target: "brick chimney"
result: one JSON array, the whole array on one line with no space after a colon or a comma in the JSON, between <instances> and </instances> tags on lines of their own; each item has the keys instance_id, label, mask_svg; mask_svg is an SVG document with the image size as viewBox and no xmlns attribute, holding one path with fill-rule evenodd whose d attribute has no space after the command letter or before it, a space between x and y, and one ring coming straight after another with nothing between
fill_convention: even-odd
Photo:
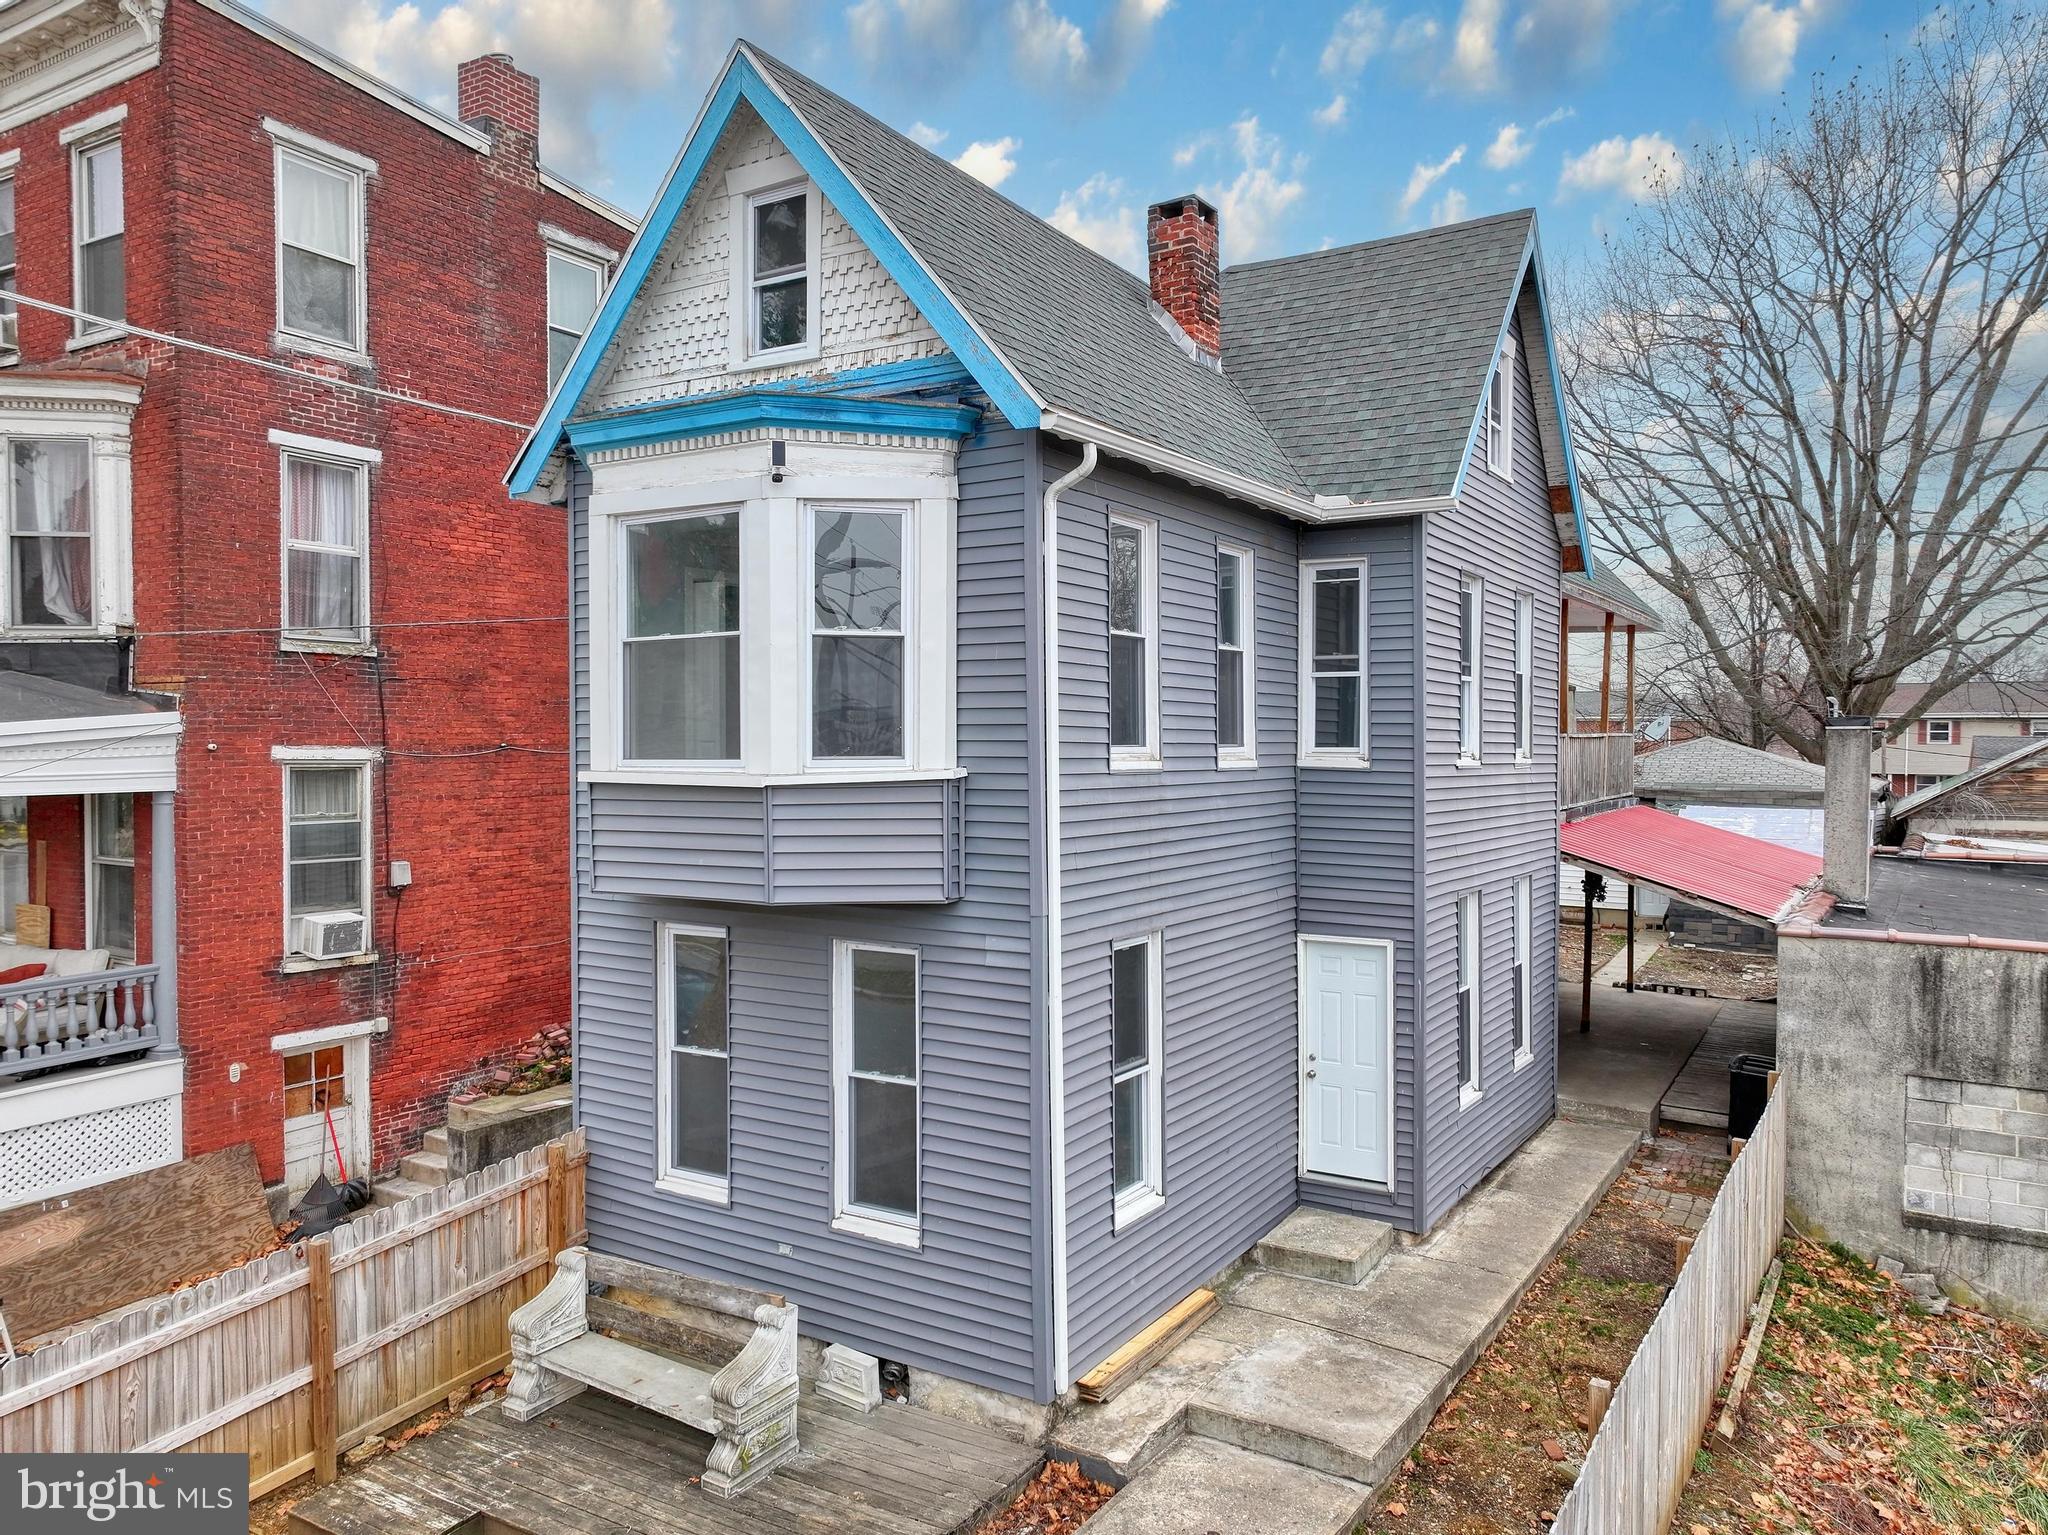
<instances>
[{"instance_id":1,"label":"brick chimney","mask_svg":"<svg viewBox=\"0 0 2048 1535\"><path fill-rule=\"evenodd\" d=\"M1195 344L1212 357L1220 354L1220 292L1218 215L1215 208L1193 194L1153 204L1147 211L1147 241L1150 287L1153 300L1172 317Z\"/></svg>"},{"instance_id":2,"label":"brick chimney","mask_svg":"<svg viewBox=\"0 0 2048 1535\"><path fill-rule=\"evenodd\" d=\"M536 77L517 69L510 55L495 52L462 62L458 67L458 116L463 123L487 133L494 141L493 155L511 154L529 165L537 163L539 123L539 83Z\"/></svg>"}]
</instances>

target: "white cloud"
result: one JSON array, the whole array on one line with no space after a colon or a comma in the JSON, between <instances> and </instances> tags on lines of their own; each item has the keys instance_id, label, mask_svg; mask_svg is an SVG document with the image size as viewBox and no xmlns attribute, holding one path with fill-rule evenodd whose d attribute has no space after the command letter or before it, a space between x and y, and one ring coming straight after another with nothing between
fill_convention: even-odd
<instances>
[{"instance_id":1,"label":"white cloud","mask_svg":"<svg viewBox=\"0 0 2048 1535\"><path fill-rule=\"evenodd\" d=\"M1433 227L1462 221L1467 215L1468 199L1463 192L1455 188L1448 188L1431 209L1430 222Z\"/></svg>"},{"instance_id":2,"label":"white cloud","mask_svg":"<svg viewBox=\"0 0 2048 1535\"><path fill-rule=\"evenodd\" d=\"M1205 130L1175 148L1172 155L1173 165L1184 170L1220 143L1220 136L1215 130Z\"/></svg>"},{"instance_id":3,"label":"white cloud","mask_svg":"<svg viewBox=\"0 0 2048 1535\"><path fill-rule=\"evenodd\" d=\"M1340 16L1322 50L1319 66L1323 74L1334 79L1348 79L1357 76L1384 44L1387 34L1386 16L1382 8L1360 1Z\"/></svg>"},{"instance_id":4,"label":"white cloud","mask_svg":"<svg viewBox=\"0 0 2048 1535\"><path fill-rule=\"evenodd\" d=\"M1141 276L1146 268L1139 208L1126 200L1123 183L1105 173L1097 173L1076 189L1063 193L1048 221L1056 229Z\"/></svg>"},{"instance_id":5,"label":"white cloud","mask_svg":"<svg viewBox=\"0 0 2048 1535\"><path fill-rule=\"evenodd\" d=\"M1280 139L1261 130L1257 116L1247 114L1232 125L1231 138L1241 168L1230 184L1212 184L1201 189L1201 194L1218 209L1225 259L1232 262L1253 259L1269 251L1282 217L1304 194L1305 186L1299 175L1305 163L1300 157L1289 158Z\"/></svg>"},{"instance_id":6,"label":"white cloud","mask_svg":"<svg viewBox=\"0 0 2048 1535\"><path fill-rule=\"evenodd\" d=\"M1402 218L1408 219L1432 186L1463 160L1467 146L1460 144L1442 160L1436 163L1416 162L1400 199L1399 211Z\"/></svg>"},{"instance_id":7,"label":"white cloud","mask_svg":"<svg viewBox=\"0 0 2048 1535\"><path fill-rule=\"evenodd\" d=\"M1346 94L1340 91L1334 95L1330 102L1312 113L1312 119L1319 128L1329 129L1340 126L1345 122L1348 112L1348 100Z\"/></svg>"},{"instance_id":8,"label":"white cloud","mask_svg":"<svg viewBox=\"0 0 2048 1535\"><path fill-rule=\"evenodd\" d=\"M908 131L908 136L927 149L937 150L949 136L948 131L932 127L920 120L913 123Z\"/></svg>"},{"instance_id":9,"label":"white cloud","mask_svg":"<svg viewBox=\"0 0 2048 1535\"><path fill-rule=\"evenodd\" d=\"M1781 6L1765 0L1718 0L1717 14L1733 27L1726 43L1731 71L1740 85L1749 90L1766 91L1779 89L1789 77L1803 33L1825 16L1828 0L1793 0Z\"/></svg>"},{"instance_id":10,"label":"white cloud","mask_svg":"<svg viewBox=\"0 0 2048 1535\"><path fill-rule=\"evenodd\" d=\"M1574 109L1563 106L1540 118L1527 131L1514 121L1504 124L1482 155L1486 165L1495 170L1509 169L1525 160L1534 149L1536 137L1545 129L1574 115Z\"/></svg>"},{"instance_id":11,"label":"white cloud","mask_svg":"<svg viewBox=\"0 0 2048 1535\"><path fill-rule=\"evenodd\" d=\"M693 56L676 41L677 9L671 0L455 0L429 15L410 0L387 9L379 0L269 0L268 11L279 21L441 110L453 113L456 65L486 52L509 52L520 67L539 75L542 87L542 157L599 188L606 184L592 112L596 103L661 87L671 80L679 56ZM701 22L731 28L725 6L693 6L688 18L694 38Z\"/></svg>"},{"instance_id":12,"label":"white cloud","mask_svg":"<svg viewBox=\"0 0 2048 1535\"><path fill-rule=\"evenodd\" d=\"M1116 0L1093 41L1076 22L1052 7L1051 0L1011 0L1007 14L1015 62L1020 72L1044 85L1075 88L1114 86L1122 82L1150 42L1154 28L1172 4L1172 0Z\"/></svg>"},{"instance_id":13,"label":"white cloud","mask_svg":"<svg viewBox=\"0 0 2048 1535\"><path fill-rule=\"evenodd\" d=\"M1001 185L1016 168L1015 152L1020 146L1020 140L1006 136L992 141L977 141L971 144L952 162L956 167L993 188Z\"/></svg>"},{"instance_id":14,"label":"white cloud","mask_svg":"<svg viewBox=\"0 0 2048 1535\"><path fill-rule=\"evenodd\" d=\"M1675 184L1683 175L1684 159L1675 145L1660 133L1647 133L1628 138L1617 136L1601 141L1580 154L1563 159L1557 194L1562 199L1579 192L1619 194L1638 200L1656 195L1658 191Z\"/></svg>"},{"instance_id":15,"label":"white cloud","mask_svg":"<svg viewBox=\"0 0 2048 1535\"><path fill-rule=\"evenodd\" d=\"M1499 38L1505 7L1504 0L1464 0L1453 32L1450 54L1443 70L1444 82L1455 89L1473 93L1485 93L1497 87L1501 77Z\"/></svg>"}]
</instances>

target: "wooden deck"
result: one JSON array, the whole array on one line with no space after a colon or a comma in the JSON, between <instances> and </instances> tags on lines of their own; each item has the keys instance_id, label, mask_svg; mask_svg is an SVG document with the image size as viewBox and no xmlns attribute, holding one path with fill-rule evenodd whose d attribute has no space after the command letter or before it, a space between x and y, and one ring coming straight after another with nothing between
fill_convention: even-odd
<instances>
[{"instance_id":1,"label":"wooden deck","mask_svg":"<svg viewBox=\"0 0 2048 1535\"><path fill-rule=\"evenodd\" d=\"M1660 1109L1661 1118L1671 1122L1726 1130L1729 1122L1729 1091L1728 1062L1736 1054L1776 1055L1777 1009L1773 1004L1731 1001L1721 1004L1683 1068L1666 1091Z\"/></svg>"},{"instance_id":2,"label":"wooden deck","mask_svg":"<svg viewBox=\"0 0 2048 1535\"><path fill-rule=\"evenodd\" d=\"M799 1411L800 1456L732 1502L716 1499L693 1484L711 1444L710 1437L595 1392L586 1392L531 1424L512 1423L494 1404L352 1471L292 1509L289 1528L297 1535L543 1535L572 1531L606 1535L934 1535L971 1529L1036 1471L1042 1454L988 1429L904 1405L886 1403L869 1416L815 1397L806 1384Z\"/></svg>"}]
</instances>

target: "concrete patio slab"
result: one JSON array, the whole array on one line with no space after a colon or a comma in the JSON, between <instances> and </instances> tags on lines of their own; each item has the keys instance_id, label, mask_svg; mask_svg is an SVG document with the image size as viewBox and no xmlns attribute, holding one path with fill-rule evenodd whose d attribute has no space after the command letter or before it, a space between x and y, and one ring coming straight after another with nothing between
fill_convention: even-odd
<instances>
[{"instance_id":1,"label":"concrete patio slab","mask_svg":"<svg viewBox=\"0 0 2048 1535\"><path fill-rule=\"evenodd\" d=\"M1089 1535L1291 1535L1348 1535L1366 1507L1371 1491L1363 1485L1214 1441L1192 1438L1181 1441L1140 1480L1119 1493L1089 1521Z\"/></svg>"},{"instance_id":2,"label":"concrete patio slab","mask_svg":"<svg viewBox=\"0 0 2048 1535\"><path fill-rule=\"evenodd\" d=\"M1487 1190L1540 1204L1560 1204L1576 1209L1584 1205L1585 1190L1572 1172L1589 1158L1604 1159L1611 1157L1619 1143L1615 1138L1616 1126L1559 1119L1528 1143L1483 1185Z\"/></svg>"},{"instance_id":3,"label":"concrete patio slab","mask_svg":"<svg viewBox=\"0 0 2048 1535\"><path fill-rule=\"evenodd\" d=\"M1360 1283L1391 1247L1395 1233L1388 1223L1355 1215L1300 1207L1288 1215L1254 1250L1254 1261L1268 1270L1344 1285Z\"/></svg>"},{"instance_id":4,"label":"concrete patio slab","mask_svg":"<svg viewBox=\"0 0 2048 1535\"><path fill-rule=\"evenodd\" d=\"M1567 1119L1655 1130L1660 1102L1700 1041L1720 1003L1656 993L1595 990L1591 1033L1579 1033L1579 986L1573 982L1559 987L1558 1110Z\"/></svg>"},{"instance_id":5,"label":"concrete patio slab","mask_svg":"<svg viewBox=\"0 0 2048 1535\"><path fill-rule=\"evenodd\" d=\"M1459 1374L1470 1365L1492 1323L1511 1306L1522 1288L1520 1278L1473 1267L1454 1266L1410 1252L1397 1252L1383 1261L1371 1284L1350 1290L1283 1275L1261 1274L1250 1279L1231 1296L1232 1305L1299 1320L1424 1358Z\"/></svg>"}]
</instances>

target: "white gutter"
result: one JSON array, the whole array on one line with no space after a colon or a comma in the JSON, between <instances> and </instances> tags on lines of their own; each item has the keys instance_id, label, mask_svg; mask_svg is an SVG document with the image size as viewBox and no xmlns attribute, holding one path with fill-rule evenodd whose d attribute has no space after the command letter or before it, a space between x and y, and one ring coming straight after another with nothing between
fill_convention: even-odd
<instances>
[{"instance_id":1,"label":"white gutter","mask_svg":"<svg viewBox=\"0 0 2048 1535\"><path fill-rule=\"evenodd\" d=\"M1050 1156L1052 1334L1055 1396L1069 1385L1069 1330L1063 1012L1062 826L1060 800L1060 641L1058 503L1062 494L1095 471L1098 460L1097 444L1083 439L1079 464L1046 487L1042 507L1043 607L1044 614L1042 718L1046 902L1046 972L1045 995Z\"/></svg>"}]
</instances>

